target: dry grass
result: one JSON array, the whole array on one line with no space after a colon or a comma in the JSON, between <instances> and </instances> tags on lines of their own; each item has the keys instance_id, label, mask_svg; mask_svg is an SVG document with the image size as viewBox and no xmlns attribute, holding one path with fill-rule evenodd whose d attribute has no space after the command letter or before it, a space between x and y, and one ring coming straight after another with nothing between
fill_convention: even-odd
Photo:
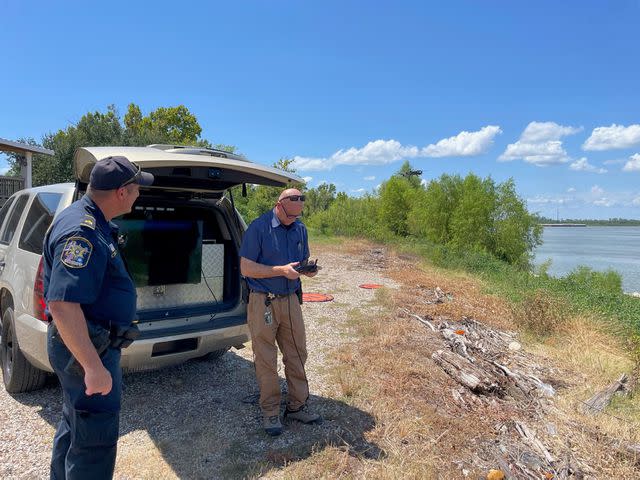
<instances>
[{"instance_id":1,"label":"dry grass","mask_svg":"<svg viewBox=\"0 0 640 480\"><path fill-rule=\"evenodd\" d=\"M566 319L561 317L562 306L547 297L536 294L527 300L527 312L514 310L504 299L483 294L483 284L467 275L448 272L424 265L416 269L414 258L393 258L388 260L388 275L404 286L396 292L381 291L376 299L388 313L373 321L351 314L358 337L350 347L335 353L333 377L337 394L353 405L369 412L376 417L376 428L367 434L367 440L384 449L385 457L378 459L348 458L343 448L325 449L308 459L289 466L281 472L285 478L463 478L463 468L470 479L485 475L487 470L476 465L488 465L492 458L492 442L497 436L497 427L524 416L550 450L560 458L567 454L589 466L587 473L595 478L638 478L640 473L634 459L615 446L626 443L640 443L640 395L618 399L605 415L589 416L581 413L581 402L625 372L630 373L635 365L624 346L602 323L583 318ZM398 312L402 306L421 316L444 317L455 320L467 316L505 330L522 329L526 353L553 375L548 379L558 390L554 407L542 418L527 411L526 406L501 402L480 403L465 411L451 400L451 389L459 387L432 362L431 354L437 347L417 321L399 317ZM428 303L436 286L454 299L443 303ZM341 249L354 254L371 247L364 242L342 244Z\"/></svg>"},{"instance_id":2,"label":"dry grass","mask_svg":"<svg viewBox=\"0 0 640 480\"><path fill-rule=\"evenodd\" d=\"M525 296L522 303L512 307L512 314L514 322L520 329L542 338L546 337L558 332L560 328L565 322L565 313L567 310L566 306L560 300L541 290L537 290Z\"/></svg>"}]
</instances>

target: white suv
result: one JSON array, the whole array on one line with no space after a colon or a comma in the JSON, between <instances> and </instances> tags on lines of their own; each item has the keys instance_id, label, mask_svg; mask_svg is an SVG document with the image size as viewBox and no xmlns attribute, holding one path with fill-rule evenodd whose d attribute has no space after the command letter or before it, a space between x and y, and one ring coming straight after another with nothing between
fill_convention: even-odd
<instances>
[{"instance_id":1,"label":"white suv","mask_svg":"<svg viewBox=\"0 0 640 480\"><path fill-rule=\"evenodd\" d=\"M231 194L225 195L229 188L245 183L284 186L303 182L299 177L273 168L252 163L241 157L217 150L167 145L155 145L148 147L95 147L78 149L74 157L75 183L52 185L22 190L14 194L0 209L0 359L6 391L14 393L38 389L44 384L46 373L52 371L47 354L45 305L43 297L43 279L42 249L44 236L55 215L84 194L93 165L99 159L114 155L122 155L155 175L152 187L143 188L132 212L113 220L119 225L123 243L123 253L137 287L138 299L137 322L141 332L140 338L122 352L122 367L128 370L146 370L205 356L220 356L232 346L241 347L248 339L245 296L246 286L240 275L238 251L246 225L235 208Z\"/></svg>"}]
</instances>

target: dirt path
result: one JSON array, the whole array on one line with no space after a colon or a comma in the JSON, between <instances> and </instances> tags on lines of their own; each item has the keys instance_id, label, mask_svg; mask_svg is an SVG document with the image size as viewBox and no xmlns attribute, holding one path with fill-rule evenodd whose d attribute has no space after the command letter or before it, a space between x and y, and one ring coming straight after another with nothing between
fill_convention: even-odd
<instances>
[{"instance_id":1,"label":"dirt path","mask_svg":"<svg viewBox=\"0 0 640 480\"><path fill-rule=\"evenodd\" d=\"M375 456L377 447L366 442L363 434L374 427L374 421L369 413L350 406L341 401L330 380L331 353L350 340L349 314L376 315L374 291L357 288L361 283L382 283L391 288L397 285L384 275L384 251L368 249L365 254L353 254L320 247L314 251L324 269L316 278L305 280L305 292L331 293L335 301L328 303L305 303L303 307L307 329L309 357L307 369L310 380L313 408L321 412L327 421L320 427L286 423L284 434L274 440L262 432L257 404L251 402L257 390L250 347L237 351L233 350L217 361L195 361L158 371L126 375L121 420L121 433L115 477L119 479L148 478L240 478L259 473L277 476L277 470L269 472L267 466L307 457L315 445L318 449L329 443L347 443L361 454ZM60 414L61 391L52 380L44 390L12 397L0 390L0 478L48 478L48 464L54 430Z\"/></svg>"}]
</instances>

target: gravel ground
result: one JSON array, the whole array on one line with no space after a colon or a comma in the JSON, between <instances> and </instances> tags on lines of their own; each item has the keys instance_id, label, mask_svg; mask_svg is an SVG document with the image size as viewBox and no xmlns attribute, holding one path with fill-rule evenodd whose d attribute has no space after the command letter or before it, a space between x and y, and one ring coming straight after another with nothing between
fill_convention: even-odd
<instances>
[{"instance_id":1,"label":"gravel ground","mask_svg":"<svg viewBox=\"0 0 640 480\"><path fill-rule=\"evenodd\" d=\"M349 313L354 309L365 315L375 315L377 306L371 304L375 291L357 288L361 283L382 283L391 289L397 286L384 275L384 251L374 250L357 256L321 247L314 250L323 269L315 279L305 279L305 291L332 294L335 301L327 303L304 303L303 308L307 330L309 357L307 369L310 380L312 408L322 413L326 421L322 426L307 426L296 423L285 423L285 433L273 440L261 428L259 409L251 400L257 391L250 347L237 351L233 350L217 361L194 361L157 371L125 375L118 458L115 479L160 478L243 478L261 472L267 477L279 475L277 468L268 467L308 456L313 447L344 441L361 453L375 455L377 446L366 443L363 434L374 426L374 420L369 414L343 403L330 383L328 354L350 340L348 323ZM0 387L0 478L47 478L52 439L61 410L61 390L53 377L42 391L10 396Z\"/></svg>"}]
</instances>

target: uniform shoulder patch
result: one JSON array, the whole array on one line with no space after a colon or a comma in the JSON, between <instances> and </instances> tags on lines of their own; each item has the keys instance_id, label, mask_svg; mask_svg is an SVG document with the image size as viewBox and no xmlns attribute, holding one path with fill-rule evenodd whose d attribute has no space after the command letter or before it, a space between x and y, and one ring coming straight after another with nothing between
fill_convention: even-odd
<instances>
[{"instance_id":1,"label":"uniform shoulder patch","mask_svg":"<svg viewBox=\"0 0 640 480\"><path fill-rule=\"evenodd\" d=\"M61 260L63 264L71 268L84 268L89 262L93 248L92 242L83 237L75 236L68 239L63 249Z\"/></svg>"},{"instance_id":2,"label":"uniform shoulder patch","mask_svg":"<svg viewBox=\"0 0 640 480\"><path fill-rule=\"evenodd\" d=\"M92 215L86 214L81 222L81 226L85 226L95 231L95 227L96 223L95 219Z\"/></svg>"}]
</instances>

